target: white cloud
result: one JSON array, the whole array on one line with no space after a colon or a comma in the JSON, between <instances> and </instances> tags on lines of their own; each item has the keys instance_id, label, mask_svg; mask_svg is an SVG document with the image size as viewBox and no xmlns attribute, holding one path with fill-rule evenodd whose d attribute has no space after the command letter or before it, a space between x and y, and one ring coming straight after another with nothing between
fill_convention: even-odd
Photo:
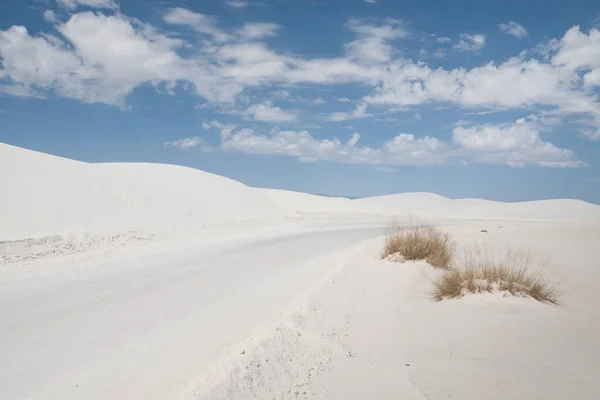
<instances>
[{"instance_id":1,"label":"white cloud","mask_svg":"<svg viewBox=\"0 0 600 400\"><path fill-rule=\"evenodd\" d=\"M452 41L452 39L448 37L437 37L436 40L439 43L444 44L451 43Z\"/></svg>"},{"instance_id":2,"label":"white cloud","mask_svg":"<svg viewBox=\"0 0 600 400\"><path fill-rule=\"evenodd\" d=\"M268 101L261 104L256 104L249 107L243 114L248 118L254 120L266 122L291 122L297 120L297 114L293 112L283 110L279 107L275 106L270 102Z\"/></svg>"},{"instance_id":3,"label":"white cloud","mask_svg":"<svg viewBox=\"0 0 600 400\"><path fill-rule=\"evenodd\" d=\"M539 135L539 127L533 122L528 122L524 120L519 120L515 123L505 124L489 124L470 126L456 126L453 131L453 142L461 147L462 153L470 155L475 161L493 164L503 164L518 167L530 164L546 167L575 167L585 165L579 161L575 161L572 150L562 149L557 147L551 143L543 141Z\"/></svg>"},{"instance_id":4,"label":"white cloud","mask_svg":"<svg viewBox=\"0 0 600 400\"><path fill-rule=\"evenodd\" d=\"M350 102L353 100L348 99L350 98L345 97L343 98L337 98L336 100L340 102Z\"/></svg>"},{"instance_id":5,"label":"white cloud","mask_svg":"<svg viewBox=\"0 0 600 400\"><path fill-rule=\"evenodd\" d=\"M229 6L229 7L241 9L251 6L250 5L248 2L236 0L230 0L232 1L227 1L225 4Z\"/></svg>"},{"instance_id":6,"label":"white cloud","mask_svg":"<svg viewBox=\"0 0 600 400\"><path fill-rule=\"evenodd\" d=\"M437 160L431 160L429 152L431 148L429 138L417 139L412 135L400 135L392 141L386 143L383 149L376 149L366 146L357 146L360 135L354 134L348 142L344 143L337 139L316 139L306 131L286 131L274 130L266 134L257 134L253 129L240 129L221 142L220 149L226 152L240 152L250 154L263 154L295 157L298 161L305 162L325 161L362 164L380 164L413 165L431 164Z\"/></svg>"},{"instance_id":7,"label":"white cloud","mask_svg":"<svg viewBox=\"0 0 600 400\"><path fill-rule=\"evenodd\" d=\"M56 22L57 19L55 14L54 11L50 10L45 10L43 14L45 22L46 21L52 23Z\"/></svg>"},{"instance_id":8,"label":"white cloud","mask_svg":"<svg viewBox=\"0 0 600 400\"><path fill-rule=\"evenodd\" d=\"M105 103L127 108L127 96L137 87L148 83L159 89L180 87L192 91L206 101L207 106L225 102L230 107L240 107L240 99L253 89L267 89L275 93L294 86L354 84L369 91L354 111L332 114L327 118L336 121L368 117L367 107L387 107L389 113L395 108L437 103L482 112L524 108L554 116L580 115L595 129L585 137L593 138L600 125L600 110L596 90L600 83L600 32L596 29L585 32L574 26L563 37L546 45L546 53L528 52L500 63L491 62L472 68L432 68L420 59L415 61L402 57L392 46L391 41L408 37L409 33L400 20L384 19L379 25L370 20L351 20L346 25L357 37L345 45L345 56L313 58L277 51L258 40L277 33L275 24L251 24L222 30L215 18L176 7L165 14L165 21L175 25L187 25L206 36L201 41L191 42L119 13L109 16L91 12L73 14L68 21L58 24L56 33L30 34L25 27L16 26L0 31L0 91L18 96L60 96L91 103ZM268 104L259 104L256 109L236 111L250 119L293 120L295 115ZM463 35L459 47L469 49L486 44L483 35ZM240 37L240 32L246 32L248 37ZM351 101L345 97L337 101Z\"/></svg>"},{"instance_id":9,"label":"white cloud","mask_svg":"<svg viewBox=\"0 0 600 400\"><path fill-rule=\"evenodd\" d=\"M168 23L176 25L188 25L197 31L208 35L218 42L228 41L229 35L224 32L217 27L217 21L214 17L198 13L196 13L180 7L171 9L164 15L163 19Z\"/></svg>"},{"instance_id":10,"label":"white cloud","mask_svg":"<svg viewBox=\"0 0 600 400\"><path fill-rule=\"evenodd\" d=\"M360 140L360 134L354 132L351 138L348 142L348 145L353 147L357 145L359 138Z\"/></svg>"},{"instance_id":11,"label":"white cloud","mask_svg":"<svg viewBox=\"0 0 600 400\"><path fill-rule=\"evenodd\" d=\"M361 20L356 19L352 19L345 25L352 31L356 33L359 37L346 45L346 52L349 58L360 63L375 63L388 61L391 57L393 48L387 42L395 39L407 37L409 35L407 30L402 25L402 21L393 19L387 19L385 24L380 26L369 24Z\"/></svg>"},{"instance_id":12,"label":"white cloud","mask_svg":"<svg viewBox=\"0 0 600 400\"><path fill-rule=\"evenodd\" d=\"M590 140L595 141L600 141L600 129L595 129L589 130L591 129L586 129L582 131L583 135Z\"/></svg>"},{"instance_id":13,"label":"white cloud","mask_svg":"<svg viewBox=\"0 0 600 400\"><path fill-rule=\"evenodd\" d=\"M428 67L407 62L398 65L391 71L393 75L382 79L381 85L377 87L373 93L364 99L368 104L405 106L421 104L427 102L453 102L463 107L514 108L541 106L550 106L562 113L586 113L595 118L600 117L600 108L595 97L577 89L576 78L568 69L560 68L534 59L526 60L519 58L513 58L499 65L491 63L468 70L461 68L449 71L442 69L433 70Z\"/></svg>"},{"instance_id":14,"label":"white cloud","mask_svg":"<svg viewBox=\"0 0 600 400\"><path fill-rule=\"evenodd\" d=\"M240 31L240 35L247 40L252 40L267 37L275 36L278 29L279 25L272 23L246 23Z\"/></svg>"},{"instance_id":15,"label":"white cloud","mask_svg":"<svg viewBox=\"0 0 600 400\"><path fill-rule=\"evenodd\" d=\"M375 4L378 2L375 0L364 0L366 3Z\"/></svg>"},{"instance_id":16,"label":"white cloud","mask_svg":"<svg viewBox=\"0 0 600 400\"><path fill-rule=\"evenodd\" d=\"M331 162L379 165L425 165L449 163L468 163L467 159L476 163L493 164L503 164L515 167L534 165L545 167L576 167L586 165L576 160L571 150L563 149L542 140L539 135L539 129L534 121L523 119L513 123L499 124L470 125L466 122L460 123L453 129L452 142L448 143L433 137L420 137L407 133L402 133L376 147L359 145L360 135L355 133L345 142L336 139L317 139L305 130L299 131L274 129L264 133L258 133L252 129L236 129L235 125L224 125L212 120L211 125L221 130L219 150L226 152L237 152L249 154L276 155L293 157L302 162L330 161Z\"/></svg>"},{"instance_id":17,"label":"white cloud","mask_svg":"<svg viewBox=\"0 0 600 400\"><path fill-rule=\"evenodd\" d=\"M472 35L463 33L460 36L459 42L452 47L455 49L461 51L475 51L479 50L484 47L486 39L484 35L480 34L476 34Z\"/></svg>"},{"instance_id":18,"label":"white cloud","mask_svg":"<svg viewBox=\"0 0 600 400\"><path fill-rule=\"evenodd\" d=\"M422 120L422 115L419 113L415 113L414 116L415 119L418 120Z\"/></svg>"},{"instance_id":19,"label":"white cloud","mask_svg":"<svg viewBox=\"0 0 600 400\"><path fill-rule=\"evenodd\" d=\"M24 97L39 98L43 98L44 96L36 91L32 88L28 86L18 85L5 85L0 87L0 94L4 94L13 96ZM1 79L1 74L0 77Z\"/></svg>"},{"instance_id":20,"label":"white cloud","mask_svg":"<svg viewBox=\"0 0 600 400\"><path fill-rule=\"evenodd\" d=\"M577 25L567 31L562 39L553 43L556 52L552 58L552 64L564 68L572 73L579 72L583 73L583 82L586 87L600 86L600 31L596 29L590 30L589 34L583 33Z\"/></svg>"},{"instance_id":21,"label":"white cloud","mask_svg":"<svg viewBox=\"0 0 600 400\"><path fill-rule=\"evenodd\" d=\"M184 42L178 39L173 39L159 33L151 26L130 21L120 16L107 16L90 12L74 14L67 22L58 26L58 31L66 40L47 34L37 37L30 35L25 27L14 26L5 31L0 31L0 57L2 61L3 73L10 83L29 87L38 92L52 91L63 97L78 99L84 102L114 104L125 108L125 97L135 88L143 83L164 82L168 84L181 80L193 82L197 93L209 101L219 101L224 98L229 99L242 89L225 80L202 63L193 64L181 58L177 52Z\"/></svg>"},{"instance_id":22,"label":"white cloud","mask_svg":"<svg viewBox=\"0 0 600 400\"><path fill-rule=\"evenodd\" d=\"M116 2L113 0L57 0L57 3L62 6L69 9L73 9L79 6L85 6L93 8L115 9L118 8Z\"/></svg>"},{"instance_id":23,"label":"white cloud","mask_svg":"<svg viewBox=\"0 0 600 400\"><path fill-rule=\"evenodd\" d=\"M507 23L503 23L499 24L499 27L502 32L512 35L518 38L522 38L528 36L528 33L526 29L520 24L514 21L510 21Z\"/></svg>"},{"instance_id":24,"label":"white cloud","mask_svg":"<svg viewBox=\"0 0 600 400\"><path fill-rule=\"evenodd\" d=\"M355 119L362 119L372 115L367 113L367 109L368 105L364 103L357 106L354 111L348 112L336 112L329 114L326 118L326 120L331 121L337 122Z\"/></svg>"},{"instance_id":25,"label":"white cloud","mask_svg":"<svg viewBox=\"0 0 600 400\"><path fill-rule=\"evenodd\" d=\"M327 103L325 100L320 97L318 98L313 100L312 103L314 104L321 105Z\"/></svg>"},{"instance_id":26,"label":"white cloud","mask_svg":"<svg viewBox=\"0 0 600 400\"><path fill-rule=\"evenodd\" d=\"M205 121L204 121L202 125L202 129L207 130L207 129L211 129L213 127L210 124Z\"/></svg>"},{"instance_id":27,"label":"white cloud","mask_svg":"<svg viewBox=\"0 0 600 400\"><path fill-rule=\"evenodd\" d=\"M168 141L164 143L164 148L177 148L183 150L201 146L204 144L203 138L197 136L195 137L187 138L179 140L172 141Z\"/></svg>"}]
</instances>

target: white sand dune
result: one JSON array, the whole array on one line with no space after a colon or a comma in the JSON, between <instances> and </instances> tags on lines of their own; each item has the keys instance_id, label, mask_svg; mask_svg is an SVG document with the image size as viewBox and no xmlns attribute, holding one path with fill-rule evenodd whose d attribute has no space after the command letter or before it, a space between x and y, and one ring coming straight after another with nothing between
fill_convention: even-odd
<instances>
[{"instance_id":1,"label":"white sand dune","mask_svg":"<svg viewBox=\"0 0 600 400\"><path fill-rule=\"evenodd\" d=\"M197 228L207 225L244 219L272 217L284 214L283 210L258 192L236 181L190 168L168 165L136 163L89 164L48 155L0 143L0 185L2 192L0 199L0 241L21 239L59 234L63 235L84 233L118 233L129 230L150 232L181 227Z\"/></svg>"},{"instance_id":2,"label":"white sand dune","mask_svg":"<svg viewBox=\"0 0 600 400\"><path fill-rule=\"evenodd\" d=\"M432 193L404 193L364 198L351 200L346 198L332 197L327 197L297 192L269 189L258 189L264 194L286 209L307 213L330 213L394 215L420 218L460 218L483 219L529 219L548 220L561 219L584 220L600 220L600 206L576 199L556 199L510 203L480 199L452 199Z\"/></svg>"},{"instance_id":3,"label":"white sand dune","mask_svg":"<svg viewBox=\"0 0 600 400\"><path fill-rule=\"evenodd\" d=\"M286 190L268 189L257 188L256 190L263 194L274 201L280 206L290 211L304 213L353 213L359 209L355 207L353 201L347 198L335 197L329 197Z\"/></svg>"},{"instance_id":4,"label":"white sand dune","mask_svg":"<svg viewBox=\"0 0 600 400\"><path fill-rule=\"evenodd\" d=\"M474 199L453 200L431 193L406 193L353 200L320 196L290 191L251 188L230 179L190 168L170 165L139 163L90 164L57 157L0 143L0 186L4 192L0 199L0 241L23 239L55 235L90 233L120 233L126 231L153 233L167 229L193 230L206 225L257 218L269 218L299 213L378 214L414 215L424 217L440 217L570 219L600 220L600 206L577 200L549 200L520 203L505 203Z\"/></svg>"},{"instance_id":5,"label":"white sand dune","mask_svg":"<svg viewBox=\"0 0 600 400\"><path fill-rule=\"evenodd\" d=\"M0 399L92 400L97 399L236 399L265 398L296 399L526 399L530 400L597 399L600 391L600 343L596 337L600 322L599 268L600 206L577 200L562 199L507 204L479 199L450 199L431 193L407 193L353 200L250 187L226 178L185 167L137 163L89 164L0 144L0 265L0 310ZM378 260L382 233L391 216L420 217L448 231L460 246L484 245L495 251L526 247L549 261L544 274L562 293L560 308L496 292L436 303L430 299L431 281L437 272L423 262L399 264ZM224 231L206 231L206 226L227 225ZM131 242L152 239L150 244L133 248ZM124 246L108 255L114 242Z\"/></svg>"}]
</instances>

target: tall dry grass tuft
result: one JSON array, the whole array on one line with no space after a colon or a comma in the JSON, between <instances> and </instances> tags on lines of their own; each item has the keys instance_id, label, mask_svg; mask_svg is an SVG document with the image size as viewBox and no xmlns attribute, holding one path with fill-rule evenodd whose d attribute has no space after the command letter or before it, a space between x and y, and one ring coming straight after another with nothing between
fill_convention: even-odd
<instances>
[{"instance_id":1,"label":"tall dry grass tuft","mask_svg":"<svg viewBox=\"0 0 600 400\"><path fill-rule=\"evenodd\" d=\"M404 227L397 224L393 224L386 234L384 248L381 257L385 258L393 254L398 253L402 255L406 260L424 260L433 266L440 268L448 268L451 261L454 249L454 244L448 235L431 226L414 226Z\"/></svg>"},{"instance_id":2,"label":"tall dry grass tuft","mask_svg":"<svg viewBox=\"0 0 600 400\"><path fill-rule=\"evenodd\" d=\"M527 252L508 252L505 256L498 259L490 256L485 257L475 254L466 255L458 265L452 265L450 269L438 277L434 282L433 298L438 301L448 298L462 297L467 293L474 293L504 291L516 296L527 296L542 302L557 304L559 299L559 294L556 287L547 282L541 273L532 270L533 260Z\"/></svg>"}]
</instances>

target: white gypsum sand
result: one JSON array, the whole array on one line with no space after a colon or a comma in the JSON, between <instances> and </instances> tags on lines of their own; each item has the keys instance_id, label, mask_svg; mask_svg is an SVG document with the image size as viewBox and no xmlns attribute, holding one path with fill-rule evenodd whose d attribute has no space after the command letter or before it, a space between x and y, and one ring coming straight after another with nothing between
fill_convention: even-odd
<instances>
[{"instance_id":1,"label":"white gypsum sand","mask_svg":"<svg viewBox=\"0 0 600 400\"><path fill-rule=\"evenodd\" d=\"M410 193L353 200L250 187L223 177L183 167L142 163L88 164L0 144L0 321L0 398L90 399L171 398L241 399L252 398L392 399L403 398L498 399L595 399L600 391L600 347L596 338L600 321L599 268L600 206L576 200L551 200L511 204L477 199L454 200L430 193ZM392 220L411 221L415 219L438 226L463 248L479 245L493 252L524 247L548 260L545 278L559 285L561 306L553 306L500 293L468 295L458 300L431 301L432 280L440 272L422 262L393 263L379 260L385 225ZM86 258L72 258L71 253L80 252ZM116 245L120 250L106 255Z\"/></svg>"}]
</instances>

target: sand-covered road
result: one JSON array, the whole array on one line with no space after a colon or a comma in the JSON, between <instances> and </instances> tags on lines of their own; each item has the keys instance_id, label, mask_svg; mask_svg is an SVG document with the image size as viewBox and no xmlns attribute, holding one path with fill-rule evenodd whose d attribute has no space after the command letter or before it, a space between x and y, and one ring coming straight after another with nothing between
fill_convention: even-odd
<instances>
[{"instance_id":1,"label":"sand-covered road","mask_svg":"<svg viewBox=\"0 0 600 400\"><path fill-rule=\"evenodd\" d=\"M382 227L366 225L333 229L301 230L255 238L251 237L174 252L75 264L47 269L40 265L0 270L0 399L171 399L189 383L217 349L243 338L244 334L262 321L276 314L278 309L315 284L347 256L345 250L360 242L382 234Z\"/></svg>"}]
</instances>

